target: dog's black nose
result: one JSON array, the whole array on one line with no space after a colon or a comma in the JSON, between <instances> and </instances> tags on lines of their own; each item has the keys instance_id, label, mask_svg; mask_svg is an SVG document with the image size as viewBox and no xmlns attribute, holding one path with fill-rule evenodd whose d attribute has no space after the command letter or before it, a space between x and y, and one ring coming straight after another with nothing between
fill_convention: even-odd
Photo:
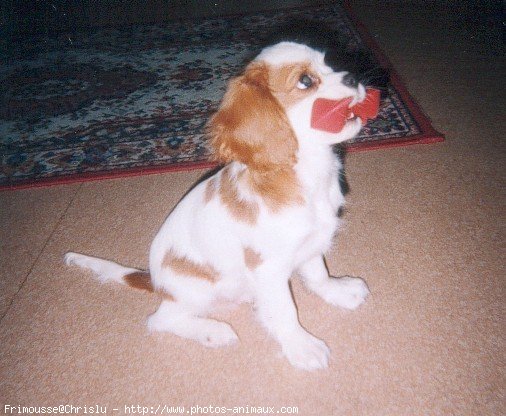
<instances>
[{"instance_id":1,"label":"dog's black nose","mask_svg":"<svg viewBox=\"0 0 506 416\"><path fill-rule=\"evenodd\" d=\"M353 88L357 87L358 83L358 82L354 75L350 73L348 73L343 77L342 82L343 84L348 87Z\"/></svg>"}]
</instances>

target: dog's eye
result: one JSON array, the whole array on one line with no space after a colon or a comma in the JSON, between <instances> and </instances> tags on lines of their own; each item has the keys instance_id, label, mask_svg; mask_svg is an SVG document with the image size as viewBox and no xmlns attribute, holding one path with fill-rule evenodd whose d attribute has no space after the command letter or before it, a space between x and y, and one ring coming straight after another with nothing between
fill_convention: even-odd
<instances>
[{"instance_id":1,"label":"dog's eye","mask_svg":"<svg viewBox=\"0 0 506 416\"><path fill-rule=\"evenodd\" d=\"M314 82L312 77L307 74L303 74L299 79L297 86L297 88L301 89L302 90L307 89L313 86Z\"/></svg>"}]
</instances>

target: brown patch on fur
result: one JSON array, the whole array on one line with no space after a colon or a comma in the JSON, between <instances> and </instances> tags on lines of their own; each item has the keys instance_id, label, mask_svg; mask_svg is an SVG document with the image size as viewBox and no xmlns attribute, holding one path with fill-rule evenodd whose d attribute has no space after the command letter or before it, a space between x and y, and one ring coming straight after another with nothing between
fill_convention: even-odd
<instances>
[{"instance_id":1,"label":"brown patch on fur","mask_svg":"<svg viewBox=\"0 0 506 416\"><path fill-rule=\"evenodd\" d=\"M187 258L178 256L170 249L165 255L162 263L162 267L167 267L177 274L190 277L206 280L211 282L215 282L219 276L218 272L211 266L198 264Z\"/></svg>"},{"instance_id":2,"label":"brown patch on fur","mask_svg":"<svg viewBox=\"0 0 506 416\"><path fill-rule=\"evenodd\" d=\"M298 146L296 138L284 111L269 89L269 75L267 66L259 62L254 62L247 67L244 74L231 81L222 102L219 111L210 119L209 130L215 158L221 162L239 161L253 169L269 169L276 165L293 165L296 161L296 153Z\"/></svg>"},{"instance_id":3,"label":"brown patch on fur","mask_svg":"<svg viewBox=\"0 0 506 416\"><path fill-rule=\"evenodd\" d=\"M206 187L204 195L204 201L205 203L209 203L213 198L215 194L216 188L216 178L212 177L214 178L209 179L206 185Z\"/></svg>"},{"instance_id":4,"label":"brown patch on fur","mask_svg":"<svg viewBox=\"0 0 506 416\"><path fill-rule=\"evenodd\" d=\"M279 73L270 69L264 62L254 62L246 68L244 74L231 81L218 111L211 119L208 128L215 159L223 163L238 161L248 166L244 174L251 189L262 197L270 208L276 210L285 205L303 202L300 192L300 186L293 168L297 159L298 143L283 107L271 91L272 83L280 81L270 76L281 77L294 73L294 69ZM226 177L222 177L221 193L227 195L224 200L234 201L233 205L238 206L237 190L232 183L228 184ZM245 208L248 217L252 216L253 209ZM292 78L297 79L293 74L289 82L293 82Z\"/></svg>"},{"instance_id":5,"label":"brown patch on fur","mask_svg":"<svg viewBox=\"0 0 506 416\"><path fill-rule=\"evenodd\" d=\"M162 296L163 300L170 301L175 301L174 297L169 293L164 290L161 290L160 292Z\"/></svg>"},{"instance_id":6,"label":"brown patch on fur","mask_svg":"<svg viewBox=\"0 0 506 416\"><path fill-rule=\"evenodd\" d=\"M124 276L123 279L128 286L136 289L143 290L151 293L155 292L155 291L152 285L150 273L146 272L138 271L139 272L134 272ZM174 297L169 293L164 290L156 290L156 292L161 294L164 299L170 301L174 301Z\"/></svg>"},{"instance_id":7,"label":"brown patch on fur","mask_svg":"<svg viewBox=\"0 0 506 416\"><path fill-rule=\"evenodd\" d=\"M244 248L244 260L247 268L252 271L254 270L263 262L260 254L252 249L248 247Z\"/></svg>"},{"instance_id":8,"label":"brown patch on fur","mask_svg":"<svg viewBox=\"0 0 506 416\"><path fill-rule=\"evenodd\" d=\"M318 87L320 80L318 76L311 69L311 65L309 62L297 63L276 67L269 67L269 85L273 95L275 96L285 110L289 108L300 101L305 98ZM296 87L302 75L309 75L313 81L313 85L306 89L300 89Z\"/></svg>"},{"instance_id":9,"label":"brown patch on fur","mask_svg":"<svg viewBox=\"0 0 506 416\"><path fill-rule=\"evenodd\" d=\"M133 288L150 292L154 292L154 290L151 281L151 275L147 272L137 271L139 272L134 272L124 276L123 279L127 285Z\"/></svg>"},{"instance_id":10,"label":"brown patch on fur","mask_svg":"<svg viewBox=\"0 0 506 416\"><path fill-rule=\"evenodd\" d=\"M232 179L230 172L230 168L227 167L222 170L221 181L219 191L222 203L226 206L232 216L239 221L245 222L250 225L255 225L259 214L259 208L257 202L247 201L240 198L236 183Z\"/></svg>"},{"instance_id":11,"label":"brown patch on fur","mask_svg":"<svg viewBox=\"0 0 506 416\"><path fill-rule=\"evenodd\" d=\"M304 204L305 200L301 194L299 182L295 172L292 168L280 168L280 169L268 171L247 171L247 181L252 190L263 198L264 201L271 211L276 212L287 205L298 204Z\"/></svg>"}]
</instances>

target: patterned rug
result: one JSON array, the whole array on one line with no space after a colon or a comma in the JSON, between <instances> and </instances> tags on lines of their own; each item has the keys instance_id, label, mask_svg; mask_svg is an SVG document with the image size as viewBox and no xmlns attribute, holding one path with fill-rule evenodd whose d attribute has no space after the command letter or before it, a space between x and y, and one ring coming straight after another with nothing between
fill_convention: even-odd
<instances>
[{"instance_id":1,"label":"patterned rug","mask_svg":"<svg viewBox=\"0 0 506 416\"><path fill-rule=\"evenodd\" d=\"M201 21L97 30L91 33L20 43L3 53L7 62L0 67L0 150L1 156L0 189L15 188L210 166L208 151L203 133L206 121L216 108L224 92L227 81L241 71L247 58L259 47L259 33L264 33L294 18L319 18L344 34L354 48L373 48L381 65L390 66L377 50L362 26L340 5L329 5L239 16L213 18ZM412 100L393 71L387 96L382 101L379 117L367 124L358 137L346 146L351 150L370 149L443 140Z\"/></svg>"}]
</instances>

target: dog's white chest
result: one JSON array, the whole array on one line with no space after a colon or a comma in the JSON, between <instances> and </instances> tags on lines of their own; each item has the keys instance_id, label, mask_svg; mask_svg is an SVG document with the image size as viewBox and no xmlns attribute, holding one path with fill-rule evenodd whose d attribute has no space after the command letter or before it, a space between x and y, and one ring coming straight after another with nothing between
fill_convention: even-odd
<instances>
[{"instance_id":1,"label":"dog's white chest","mask_svg":"<svg viewBox=\"0 0 506 416\"><path fill-rule=\"evenodd\" d=\"M311 199L307 203L306 207L307 231L301 245L299 256L302 259L307 259L325 253L330 247L334 235L337 231L339 225L338 210L344 201L337 182L337 178L335 178L336 183L321 183L319 187L314 192Z\"/></svg>"}]
</instances>

